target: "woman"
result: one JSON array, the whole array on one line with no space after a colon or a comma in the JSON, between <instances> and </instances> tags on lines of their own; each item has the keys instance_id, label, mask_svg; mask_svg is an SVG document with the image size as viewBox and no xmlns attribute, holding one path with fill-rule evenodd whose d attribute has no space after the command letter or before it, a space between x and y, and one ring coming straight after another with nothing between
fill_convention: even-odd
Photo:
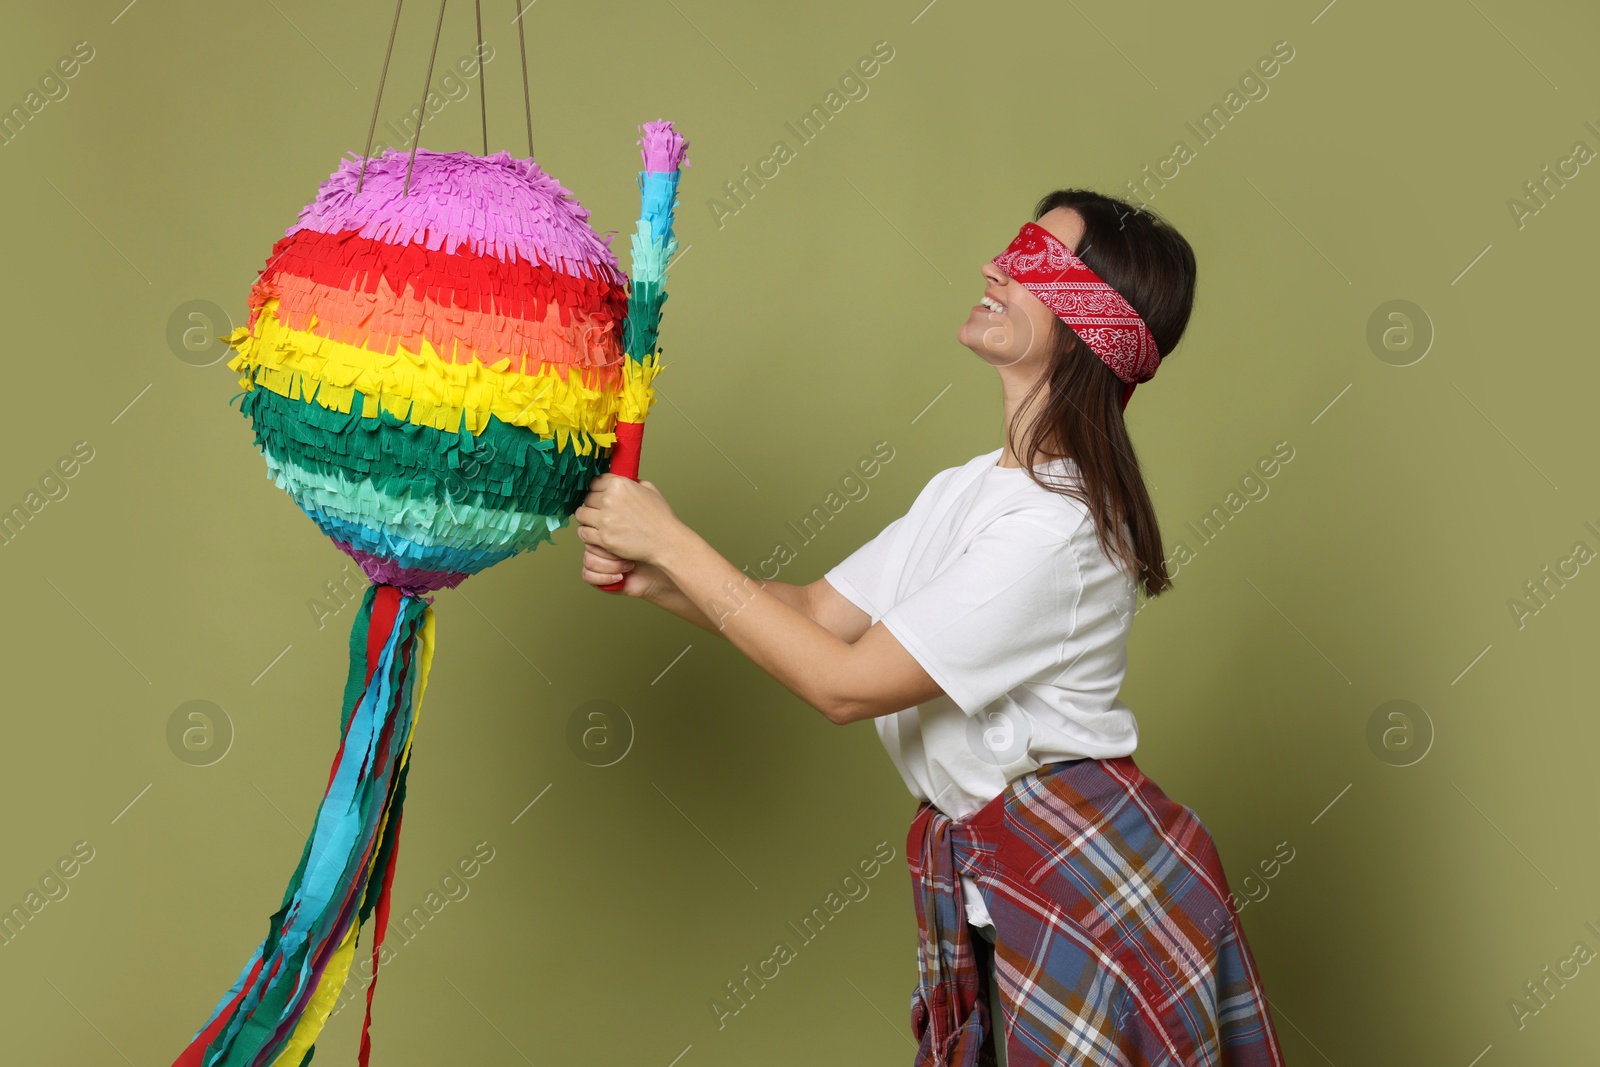
<instances>
[{"instance_id":1,"label":"woman","mask_svg":"<svg viewBox=\"0 0 1600 1067\"><path fill-rule=\"evenodd\" d=\"M1282 1065L1266 1000L1211 837L1192 810L1170 799L1135 766L1136 720L1119 695L1137 585L1152 597L1169 588L1157 522L1123 421L1123 408L1183 335L1193 304L1195 264L1189 243L1158 216L1093 192L1072 189L1046 195L1007 251L981 267L985 292L958 331L958 340L998 371L1003 397L1005 446L933 476L906 514L809 586L756 582L679 521L653 484L602 474L577 512L586 582L611 583L728 639L773 677L836 724L870 719L919 805L906 840L920 930L919 983L911 1004L918 1065Z\"/></svg>"}]
</instances>

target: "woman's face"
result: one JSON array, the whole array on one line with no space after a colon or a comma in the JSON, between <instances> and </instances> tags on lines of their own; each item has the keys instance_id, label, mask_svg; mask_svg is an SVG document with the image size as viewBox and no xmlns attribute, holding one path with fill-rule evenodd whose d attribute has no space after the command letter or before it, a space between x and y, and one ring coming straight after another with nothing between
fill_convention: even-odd
<instances>
[{"instance_id":1,"label":"woman's face","mask_svg":"<svg viewBox=\"0 0 1600 1067\"><path fill-rule=\"evenodd\" d=\"M991 365L1003 367L1036 362L1041 369L1050 357L1055 315L1047 306L991 260L979 267L986 286L980 295L996 306L986 306L983 301L974 306L958 330L958 340ZM1072 208L1062 207L1051 210L1035 221L1075 253L1085 227L1082 217Z\"/></svg>"}]
</instances>

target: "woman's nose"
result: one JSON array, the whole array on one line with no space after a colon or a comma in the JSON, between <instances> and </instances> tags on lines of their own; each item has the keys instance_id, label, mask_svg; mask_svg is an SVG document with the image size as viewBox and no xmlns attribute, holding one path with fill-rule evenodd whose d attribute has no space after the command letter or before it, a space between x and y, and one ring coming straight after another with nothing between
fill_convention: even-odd
<instances>
[{"instance_id":1,"label":"woman's nose","mask_svg":"<svg viewBox=\"0 0 1600 1067\"><path fill-rule=\"evenodd\" d=\"M980 270L986 280L996 284L1004 284L1010 277L991 260L981 265Z\"/></svg>"}]
</instances>

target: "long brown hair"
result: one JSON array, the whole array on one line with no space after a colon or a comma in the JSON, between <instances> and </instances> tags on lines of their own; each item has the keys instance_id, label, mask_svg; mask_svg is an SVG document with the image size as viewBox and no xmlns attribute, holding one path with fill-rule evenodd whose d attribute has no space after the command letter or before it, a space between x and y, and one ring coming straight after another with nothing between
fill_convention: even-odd
<instances>
[{"instance_id":1,"label":"long brown hair","mask_svg":"<svg viewBox=\"0 0 1600 1067\"><path fill-rule=\"evenodd\" d=\"M1159 527L1123 417L1121 402L1125 385L1070 327L1055 317L1050 366L1029 391L1007 429L1007 441L1035 483L1083 502L1092 516L1101 549L1137 577L1148 596L1156 596L1170 588ZM1062 206L1077 211L1086 225L1076 255L1141 314L1164 359L1181 340L1193 307L1196 271L1194 252L1183 236L1156 213L1092 191L1077 188L1053 191L1038 201L1034 219ZM1082 477L1076 484L1048 484L1033 467L1039 456L1073 458ZM1045 395L1020 450L1012 440L1017 422L1042 390Z\"/></svg>"}]
</instances>

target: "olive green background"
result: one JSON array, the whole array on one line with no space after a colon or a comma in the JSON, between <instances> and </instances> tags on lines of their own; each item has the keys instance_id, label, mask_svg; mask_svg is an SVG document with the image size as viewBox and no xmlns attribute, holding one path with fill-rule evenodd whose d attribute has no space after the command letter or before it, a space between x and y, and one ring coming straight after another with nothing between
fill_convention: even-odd
<instances>
[{"instance_id":1,"label":"olive green background","mask_svg":"<svg viewBox=\"0 0 1600 1067\"><path fill-rule=\"evenodd\" d=\"M1290 1064L1544 1065L1592 1060L1600 980L1574 945L1597 949L1595 639L1600 579L1585 565L1519 627L1508 602L1583 542L1600 549L1600 482L1594 470L1593 247L1600 179L1587 165L1520 228L1506 202L1600 126L1595 9L1579 3L976 3L966 0L775 5L540 1L526 12L537 156L625 246L637 212L637 124L667 116L691 139L663 337L667 360L643 465L684 519L739 565L753 565L880 440L895 456L779 577L809 582L904 511L931 475L1001 443L997 380L953 336L983 287L978 272L1050 188L1082 184L1115 194L1184 139L1197 153L1151 201L1197 248L1200 292L1187 339L1128 411L1168 544L1197 548L1170 593L1140 608L1124 695L1141 721L1140 767L1203 818L1221 848ZM0 154L7 415L0 461L0 508L19 504L80 440L95 455L0 553L6 591L2 907L20 904L79 840L94 856L0 953L0 1032L12 1063L168 1064L237 976L291 875L335 750L350 608L316 621L346 561L266 478L227 370L167 342L174 310L200 299L238 316L270 247L345 152L361 150L393 9L387 4L96 2L3 15L0 105L17 104L78 40L96 55ZM438 652L416 744L394 905L418 906L480 841L494 856L384 967L376 1001L375 1064L907 1064L916 934L902 851L913 803L868 725L834 728L715 636L581 584L571 530L437 600ZM512 2L486 11L491 148L525 152ZM383 107L386 122L417 106L437 7L407 6ZM199 699L221 708L230 747L208 767L181 761L166 732L176 708ZM1203 148L1188 128L1281 40L1295 57ZM881 40L894 56L809 145L786 130ZM895 856L809 945L789 931L883 841ZM1294 456L1203 548L1191 529L1282 441ZM721 226L706 201L782 138L796 155ZM782 938L797 956L720 1028L710 1002ZM428 148L478 149L476 83L423 131ZM316 1062L354 1063L361 1015L354 1004L328 1022ZM1412 340L1369 346L1369 319L1389 300L1413 301ZM448 10L439 71L472 48L471 8ZM620 707L587 751L568 732L590 700ZM1368 725L1392 699L1421 708L1379 743Z\"/></svg>"}]
</instances>

